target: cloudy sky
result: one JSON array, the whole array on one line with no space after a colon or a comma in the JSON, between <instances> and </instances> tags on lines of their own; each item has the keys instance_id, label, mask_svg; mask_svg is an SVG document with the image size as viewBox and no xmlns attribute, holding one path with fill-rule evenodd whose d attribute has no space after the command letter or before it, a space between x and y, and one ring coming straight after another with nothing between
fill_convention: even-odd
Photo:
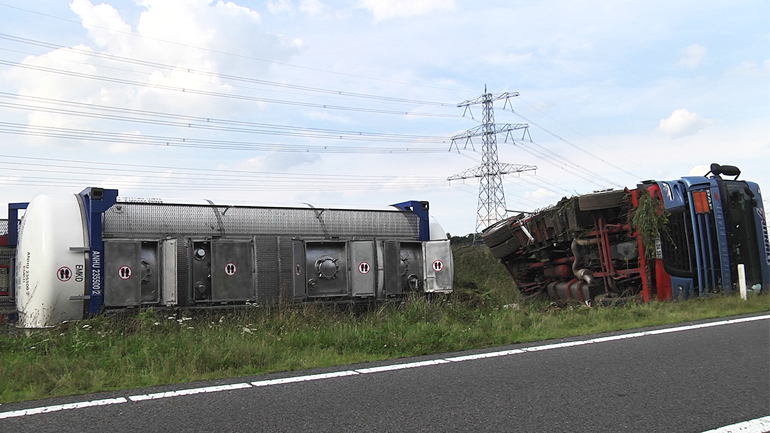
<instances>
[{"instance_id":1,"label":"cloudy sky","mask_svg":"<svg viewBox=\"0 0 770 433\"><path fill-rule=\"evenodd\" d=\"M468 112L456 104L490 93L518 92L520 96L494 103L496 124L529 124L528 134L499 135L499 162L537 166L537 170L504 178L508 210L529 211L547 206L563 196L634 185L644 179L674 180L713 162L740 166L744 177L770 189L770 4L766 1L653 1L275 0L111 0L105 1L0 0L0 203L28 201L37 193L75 193L87 186L117 187L123 197L160 197L170 201L208 198L220 203L309 203L336 206L381 206L412 199L431 201L431 213L453 234L469 234L475 230L478 184L473 180L447 182L446 178L480 164L481 138L452 145L451 137L481 124L482 106L473 104Z\"/></svg>"}]
</instances>

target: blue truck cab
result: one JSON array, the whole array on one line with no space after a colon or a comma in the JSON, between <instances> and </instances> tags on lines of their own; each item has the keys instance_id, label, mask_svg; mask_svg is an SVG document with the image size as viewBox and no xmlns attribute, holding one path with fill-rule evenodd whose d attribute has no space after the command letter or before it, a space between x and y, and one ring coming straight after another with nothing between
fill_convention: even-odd
<instances>
[{"instance_id":1,"label":"blue truck cab","mask_svg":"<svg viewBox=\"0 0 770 433\"><path fill-rule=\"evenodd\" d=\"M759 186L753 182L738 180L741 171L735 166L712 164L710 172L704 177L684 177L675 181L657 182L664 206L668 212L669 230L661 235L659 254L666 272L671 276L671 286L674 299L717 292L729 294L738 288L739 277L739 264L743 267L747 288L756 292L767 291L770 286L770 242L768 238L767 222ZM729 175L732 179L722 178Z\"/></svg>"}]
</instances>

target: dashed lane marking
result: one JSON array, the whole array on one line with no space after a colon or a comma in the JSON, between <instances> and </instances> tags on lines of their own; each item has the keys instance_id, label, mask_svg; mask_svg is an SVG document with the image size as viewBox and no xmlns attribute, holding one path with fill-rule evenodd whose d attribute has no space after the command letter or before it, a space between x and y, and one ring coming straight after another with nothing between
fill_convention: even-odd
<instances>
[{"instance_id":1,"label":"dashed lane marking","mask_svg":"<svg viewBox=\"0 0 770 433\"><path fill-rule=\"evenodd\" d=\"M128 402L125 397L121 397L118 398L72 403L52 406L48 406L0 413L0 419L25 416L46 413L55 412L65 410L78 409L97 406L101 406L124 403Z\"/></svg>"},{"instance_id":2,"label":"dashed lane marking","mask_svg":"<svg viewBox=\"0 0 770 433\"><path fill-rule=\"evenodd\" d=\"M191 395L195 394L217 392L238 389L249 388L252 386L247 383L237 383L235 384L223 385L199 388L187 389L150 394L129 396L128 399L132 401L140 401L174 397L186 395Z\"/></svg>"},{"instance_id":3,"label":"dashed lane marking","mask_svg":"<svg viewBox=\"0 0 770 433\"><path fill-rule=\"evenodd\" d=\"M340 372L325 373L321 374L300 376L291 377L261 381L251 382L251 386L259 387L291 383L326 379L345 376L360 374L355 371L338 371Z\"/></svg>"}]
</instances>

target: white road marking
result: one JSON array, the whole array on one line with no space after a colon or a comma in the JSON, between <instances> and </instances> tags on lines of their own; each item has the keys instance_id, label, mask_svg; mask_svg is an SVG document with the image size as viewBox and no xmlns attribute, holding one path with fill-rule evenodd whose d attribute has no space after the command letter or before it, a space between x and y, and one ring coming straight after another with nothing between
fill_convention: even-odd
<instances>
[{"instance_id":1,"label":"white road marking","mask_svg":"<svg viewBox=\"0 0 770 433\"><path fill-rule=\"evenodd\" d=\"M513 355L516 354L523 353L526 351L523 349L515 349L511 350L485 353L470 355L448 358L445 360L452 362L460 362L472 360L484 359L494 357Z\"/></svg>"},{"instance_id":2,"label":"white road marking","mask_svg":"<svg viewBox=\"0 0 770 433\"><path fill-rule=\"evenodd\" d=\"M448 363L449 361L442 359L435 359L437 360L432 360L409 363L401 364L395 364L376 367L354 370L357 372L363 374L373 373L405 369L416 368L433 365Z\"/></svg>"},{"instance_id":3,"label":"white road marking","mask_svg":"<svg viewBox=\"0 0 770 433\"><path fill-rule=\"evenodd\" d=\"M118 398L81 402L50 406L27 409L9 412L4 412L0 413L0 419L25 416L44 413L54 412L64 410L77 409L96 406L100 406L124 403L128 402L125 397Z\"/></svg>"},{"instance_id":4,"label":"white road marking","mask_svg":"<svg viewBox=\"0 0 770 433\"><path fill-rule=\"evenodd\" d=\"M128 399L132 401L139 401L150 400L196 394L205 393L217 392L238 389L249 388L252 386L247 383L235 383L237 384L222 385L207 387L187 389L150 394L129 396Z\"/></svg>"},{"instance_id":5,"label":"white road marking","mask_svg":"<svg viewBox=\"0 0 770 433\"><path fill-rule=\"evenodd\" d=\"M262 381L251 382L251 385L258 387L275 385L280 384L300 382L325 379L360 374L355 371L340 371L338 372L326 373L313 375L299 376L282 378Z\"/></svg>"},{"instance_id":6,"label":"white road marking","mask_svg":"<svg viewBox=\"0 0 770 433\"><path fill-rule=\"evenodd\" d=\"M131 401L135 402L198 394L267 386L327 379L332 378L423 367L456 362L461 362L571 347L677 332L769 319L770 315L763 315L669 328L582 340L550 344L500 351L400 364L393 364L375 367L310 375L288 377L268 380L222 385L124 397L26 409L8 412L0 412L0 419L25 416L58 411L124 403ZM770 417L766 417L712 431L722 433L753 433L770 431ZM756 423L751 425L759 425L760 430L743 430L743 424ZM721 430L730 428L733 430Z\"/></svg>"},{"instance_id":7,"label":"white road marking","mask_svg":"<svg viewBox=\"0 0 770 433\"><path fill-rule=\"evenodd\" d=\"M765 433L770 432L770 416L726 426L702 433Z\"/></svg>"}]
</instances>

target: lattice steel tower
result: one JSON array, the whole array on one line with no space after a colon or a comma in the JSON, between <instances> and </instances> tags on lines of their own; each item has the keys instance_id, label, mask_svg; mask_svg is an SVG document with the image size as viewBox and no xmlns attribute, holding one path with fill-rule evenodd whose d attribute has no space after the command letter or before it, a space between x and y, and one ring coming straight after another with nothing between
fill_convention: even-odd
<instances>
[{"instance_id":1,"label":"lattice steel tower","mask_svg":"<svg viewBox=\"0 0 770 433\"><path fill-rule=\"evenodd\" d=\"M471 139L478 136L482 136L482 161L480 165L448 177L448 181L472 178L479 178L479 193L475 234L479 233L485 228L507 217L505 194L502 183L502 176L511 173L517 173L536 170L537 166L499 163L497 145L497 133L506 132L506 140L513 130L523 130L527 133L528 124L505 124L499 127L495 126L493 101L505 99L504 109L509 102L509 98L519 96L518 92L508 92L497 95L488 94L486 86L484 94L478 98L459 103L456 107L464 107L466 112L470 111L470 105L482 104L483 114L482 125L452 137L452 146L457 147L457 140L465 139L464 149L472 143Z\"/></svg>"}]
</instances>

